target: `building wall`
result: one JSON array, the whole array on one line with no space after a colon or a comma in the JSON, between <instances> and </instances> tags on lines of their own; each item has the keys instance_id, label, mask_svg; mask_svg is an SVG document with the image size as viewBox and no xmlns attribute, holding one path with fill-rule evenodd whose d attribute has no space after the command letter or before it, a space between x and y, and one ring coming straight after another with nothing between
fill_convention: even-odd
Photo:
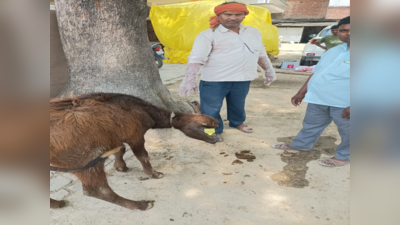
<instances>
[{"instance_id":1,"label":"building wall","mask_svg":"<svg viewBox=\"0 0 400 225\"><path fill-rule=\"evenodd\" d=\"M329 0L286 0L286 2L285 3L289 6L283 14L279 16L279 19L324 19L326 15L329 4Z\"/></svg>"},{"instance_id":2,"label":"building wall","mask_svg":"<svg viewBox=\"0 0 400 225\"><path fill-rule=\"evenodd\" d=\"M329 7L326 15L326 19L341 19L345 17L350 16L350 7Z\"/></svg>"},{"instance_id":3,"label":"building wall","mask_svg":"<svg viewBox=\"0 0 400 225\"><path fill-rule=\"evenodd\" d=\"M290 41L297 42L297 43L300 42L302 35L303 31L303 27L295 27L283 26L279 26L278 28L279 34L282 38L281 42L285 43Z\"/></svg>"}]
</instances>

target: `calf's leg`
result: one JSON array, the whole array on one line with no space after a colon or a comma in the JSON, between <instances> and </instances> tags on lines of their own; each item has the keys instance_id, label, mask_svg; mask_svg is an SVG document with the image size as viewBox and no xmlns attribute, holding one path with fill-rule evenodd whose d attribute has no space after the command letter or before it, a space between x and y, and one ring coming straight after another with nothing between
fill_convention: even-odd
<instances>
[{"instance_id":1,"label":"calf's leg","mask_svg":"<svg viewBox=\"0 0 400 225\"><path fill-rule=\"evenodd\" d=\"M153 178L158 179L162 178L164 176L162 173L158 172L152 168L148 154L144 146L145 140L144 142L144 138L137 142L138 143L128 142L134 154L140 162L142 164L144 173Z\"/></svg>"},{"instance_id":2,"label":"calf's leg","mask_svg":"<svg viewBox=\"0 0 400 225\"><path fill-rule=\"evenodd\" d=\"M114 154L115 158L114 167L117 171L124 172L128 171L128 167L127 167L125 162L123 158L124 155L126 151L125 146L121 147L120 151Z\"/></svg>"},{"instance_id":3,"label":"calf's leg","mask_svg":"<svg viewBox=\"0 0 400 225\"><path fill-rule=\"evenodd\" d=\"M54 209L61 208L65 206L65 201L58 201L50 198L50 208Z\"/></svg>"},{"instance_id":4,"label":"calf's leg","mask_svg":"<svg viewBox=\"0 0 400 225\"><path fill-rule=\"evenodd\" d=\"M93 167L81 172L73 173L81 180L83 189L83 193L88 196L93 197L116 204L129 209L134 210L132 209L147 210L154 206L154 201L134 201L123 198L115 193L109 186L107 180L106 175L104 171L104 162L100 163Z\"/></svg>"}]
</instances>

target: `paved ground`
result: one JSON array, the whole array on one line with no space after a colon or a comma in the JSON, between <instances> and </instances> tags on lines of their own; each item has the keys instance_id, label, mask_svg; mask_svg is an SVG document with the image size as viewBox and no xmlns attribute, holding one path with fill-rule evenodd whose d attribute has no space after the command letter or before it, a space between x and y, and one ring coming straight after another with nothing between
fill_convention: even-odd
<instances>
[{"instance_id":1,"label":"paved ground","mask_svg":"<svg viewBox=\"0 0 400 225\"><path fill-rule=\"evenodd\" d=\"M349 224L350 165L340 168L323 168L317 164L317 159L332 155L336 144L341 141L333 124L328 127L312 153L283 153L269 147L273 143L290 141L301 128L301 121L304 116L306 104L296 108L290 105L289 100L308 78L301 73L298 75L279 73L278 80L269 87L263 86L261 77L253 81L246 105L247 123L254 127L256 133L244 134L232 128L226 128L224 134L225 142L211 145L185 137L181 132L174 130L151 131L146 134L146 146L155 169L165 174L165 178L158 180L143 180L144 174L139 163L129 150L125 157L129 171L125 173L116 172L112 166L112 157L106 161L106 169L110 185L121 196L134 200L155 200L155 207L147 212L133 211L83 195L80 182L73 175L61 173L50 173L50 197L67 200L67 205L64 209L50 210L50 224L183 224L239 224L275 224L279 225L294 224L323 224L336 225ZM185 65L176 65L166 64L160 70L161 77L174 98L178 100L198 99L198 95L185 99L178 96L178 86L185 73ZM242 160L243 164L231 165L237 158L234 153L242 150L249 150L257 157L253 163ZM290 48L282 52L274 64L280 64L281 60L300 59L301 51ZM226 105L221 112L226 119Z\"/></svg>"}]
</instances>

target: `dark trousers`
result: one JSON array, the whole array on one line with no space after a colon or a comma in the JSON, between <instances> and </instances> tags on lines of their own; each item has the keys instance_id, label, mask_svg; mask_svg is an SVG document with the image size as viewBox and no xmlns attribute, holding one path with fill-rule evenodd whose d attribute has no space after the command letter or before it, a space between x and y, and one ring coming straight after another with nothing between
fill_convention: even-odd
<instances>
[{"instance_id":1,"label":"dark trousers","mask_svg":"<svg viewBox=\"0 0 400 225\"><path fill-rule=\"evenodd\" d=\"M223 133L223 129L224 125L220 113L224 98L226 98L227 106L227 114L230 127L235 127L243 124L246 119L245 108L245 100L250 88L250 81L236 82L216 82L200 81L199 89L200 91L200 95L201 113L212 117L218 119L218 128L216 129L216 133Z\"/></svg>"}]
</instances>

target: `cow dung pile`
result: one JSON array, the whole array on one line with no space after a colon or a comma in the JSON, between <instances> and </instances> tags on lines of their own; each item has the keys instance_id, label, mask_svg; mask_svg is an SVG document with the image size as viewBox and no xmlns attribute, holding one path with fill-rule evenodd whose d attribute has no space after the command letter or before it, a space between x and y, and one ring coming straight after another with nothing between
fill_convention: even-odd
<instances>
[{"instance_id":1,"label":"cow dung pile","mask_svg":"<svg viewBox=\"0 0 400 225\"><path fill-rule=\"evenodd\" d=\"M250 150L243 150L239 152L236 152L235 154L238 159L243 159L248 161L249 162L253 162L256 157L252 154Z\"/></svg>"}]
</instances>

